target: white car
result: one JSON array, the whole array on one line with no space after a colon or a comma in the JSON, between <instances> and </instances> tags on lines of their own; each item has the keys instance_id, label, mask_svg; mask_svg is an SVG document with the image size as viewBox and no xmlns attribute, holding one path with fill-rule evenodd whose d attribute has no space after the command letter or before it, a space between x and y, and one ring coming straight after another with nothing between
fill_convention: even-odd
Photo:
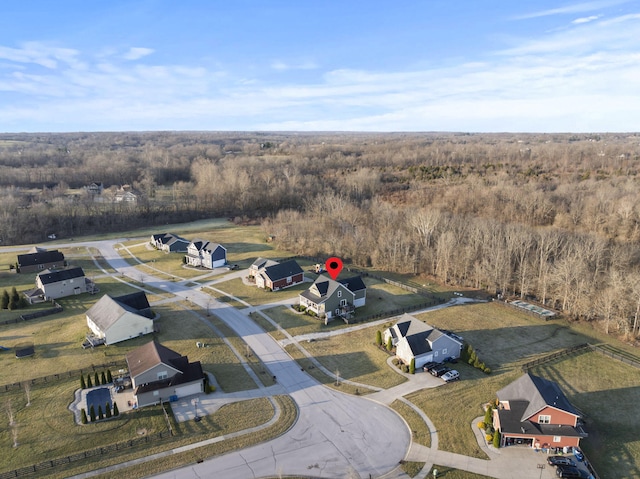
<instances>
[{"instance_id":1,"label":"white car","mask_svg":"<svg viewBox=\"0 0 640 479\"><path fill-rule=\"evenodd\" d=\"M459 379L459 374L457 370L451 370L442 375L441 378L446 382L454 381Z\"/></svg>"}]
</instances>

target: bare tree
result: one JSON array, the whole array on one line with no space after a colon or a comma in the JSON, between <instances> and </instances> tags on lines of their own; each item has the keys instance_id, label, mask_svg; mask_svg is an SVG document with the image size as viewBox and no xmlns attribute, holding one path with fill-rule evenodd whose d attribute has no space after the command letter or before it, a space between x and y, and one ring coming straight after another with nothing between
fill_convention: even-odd
<instances>
[{"instance_id":1,"label":"bare tree","mask_svg":"<svg viewBox=\"0 0 640 479\"><path fill-rule=\"evenodd\" d=\"M31 405L31 385L30 381L24 381L22 385L24 389L27 401L26 405L27 407Z\"/></svg>"}]
</instances>

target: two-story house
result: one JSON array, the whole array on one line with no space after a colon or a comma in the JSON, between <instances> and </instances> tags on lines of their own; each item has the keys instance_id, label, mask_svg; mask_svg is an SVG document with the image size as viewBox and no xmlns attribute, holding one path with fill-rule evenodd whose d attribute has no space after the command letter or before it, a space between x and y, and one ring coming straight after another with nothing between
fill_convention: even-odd
<instances>
[{"instance_id":1,"label":"two-story house","mask_svg":"<svg viewBox=\"0 0 640 479\"><path fill-rule=\"evenodd\" d=\"M87 282L85 278L84 272L81 267L68 267L70 268L55 271L47 270L43 271L36 276L36 289L28 292L29 299L32 303L35 297L40 297L45 300L55 299L87 292Z\"/></svg>"},{"instance_id":2,"label":"two-story house","mask_svg":"<svg viewBox=\"0 0 640 479\"><path fill-rule=\"evenodd\" d=\"M138 407L155 404L164 401L173 401L183 397L204 392L204 373L200 362L189 362L188 358L156 342L152 341L132 351L125 356Z\"/></svg>"},{"instance_id":3,"label":"two-story house","mask_svg":"<svg viewBox=\"0 0 640 479\"><path fill-rule=\"evenodd\" d=\"M17 272L21 273L38 272L47 269L56 269L65 267L65 261L64 254L56 250L47 250L37 247L33 247L28 253L17 255Z\"/></svg>"},{"instance_id":4,"label":"two-story house","mask_svg":"<svg viewBox=\"0 0 640 479\"><path fill-rule=\"evenodd\" d=\"M250 273L258 287L275 291L293 286L304 282L304 272L295 260L288 260L280 263L272 260L263 260L260 258L250 266Z\"/></svg>"},{"instance_id":5,"label":"two-story house","mask_svg":"<svg viewBox=\"0 0 640 479\"><path fill-rule=\"evenodd\" d=\"M501 433L501 446L520 444L526 445L537 449L542 448L571 446L578 447L580 439L587 436L582 426L581 414L570 402L555 382L527 373L497 392L498 406L493 412L493 427Z\"/></svg>"},{"instance_id":6,"label":"two-story house","mask_svg":"<svg viewBox=\"0 0 640 479\"><path fill-rule=\"evenodd\" d=\"M351 317L356 307L364 306L365 302L366 292L361 291L364 284L361 279L350 278L338 281L331 279L324 275L320 275L309 289L299 294L299 303L310 311L314 312L317 316L325 320L325 324L338 317L347 318ZM348 285L350 285L358 290L358 295L349 289ZM356 297L358 300L356 304Z\"/></svg>"},{"instance_id":7,"label":"two-story house","mask_svg":"<svg viewBox=\"0 0 640 479\"><path fill-rule=\"evenodd\" d=\"M129 294L116 297L105 295L90 308L86 314L87 325L95 338L108 345L151 333L154 331L153 314L144 291Z\"/></svg>"},{"instance_id":8,"label":"two-story house","mask_svg":"<svg viewBox=\"0 0 640 479\"><path fill-rule=\"evenodd\" d=\"M187 249L186 261L189 266L198 266L212 269L224 266L227 262L226 254L227 252L225 248L219 244L199 239L194 239L189 245Z\"/></svg>"}]
</instances>

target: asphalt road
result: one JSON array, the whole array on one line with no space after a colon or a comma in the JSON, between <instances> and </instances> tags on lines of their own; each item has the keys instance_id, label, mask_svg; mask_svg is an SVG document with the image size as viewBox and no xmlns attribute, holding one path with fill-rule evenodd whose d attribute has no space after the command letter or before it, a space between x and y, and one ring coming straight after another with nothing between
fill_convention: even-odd
<instances>
[{"instance_id":1,"label":"asphalt road","mask_svg":"<svg viewBox=\"0 0 640 479\"><path fill-rule=\"evenodd\" d=\"M344 394L322 386L302 370L294 360L266 333L247 316L229 305L214 300L208 295L179 283L160 280L129 265L114 249L115 241L91 242L117 272L133 279L182 297L204 309L208 308L238 333L248 344L299 407L299 417L293 428L282 436L266 443L207 460L201 463L161 474L157 478L192 479L212 478L239 479L283 475L301 475L330 478L361 477L379 477L396 468L409 449L410 433L405 423L396 413L384 406L368 399Z\"/></svg>"}]
</instances>

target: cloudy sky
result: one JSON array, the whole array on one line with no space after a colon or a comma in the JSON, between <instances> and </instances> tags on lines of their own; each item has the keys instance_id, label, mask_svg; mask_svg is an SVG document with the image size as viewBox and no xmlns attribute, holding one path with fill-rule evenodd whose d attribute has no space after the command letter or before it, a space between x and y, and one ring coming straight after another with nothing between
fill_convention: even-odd
<instances>
[{"instance_id":1,"label":"cloudy sky","mask_svg":"<svg viewBox=\"0 0 640 479\"><path fill-rule=\"evenodd\" d=\"M80 0L3 0L0 16L0 131L244 130L365 131L581 132L640 131L640 0L600 0L573 2L545 0L399 0L395 2L374 0L113 0L99 2Z\"/></svg>"}]
</instances>

